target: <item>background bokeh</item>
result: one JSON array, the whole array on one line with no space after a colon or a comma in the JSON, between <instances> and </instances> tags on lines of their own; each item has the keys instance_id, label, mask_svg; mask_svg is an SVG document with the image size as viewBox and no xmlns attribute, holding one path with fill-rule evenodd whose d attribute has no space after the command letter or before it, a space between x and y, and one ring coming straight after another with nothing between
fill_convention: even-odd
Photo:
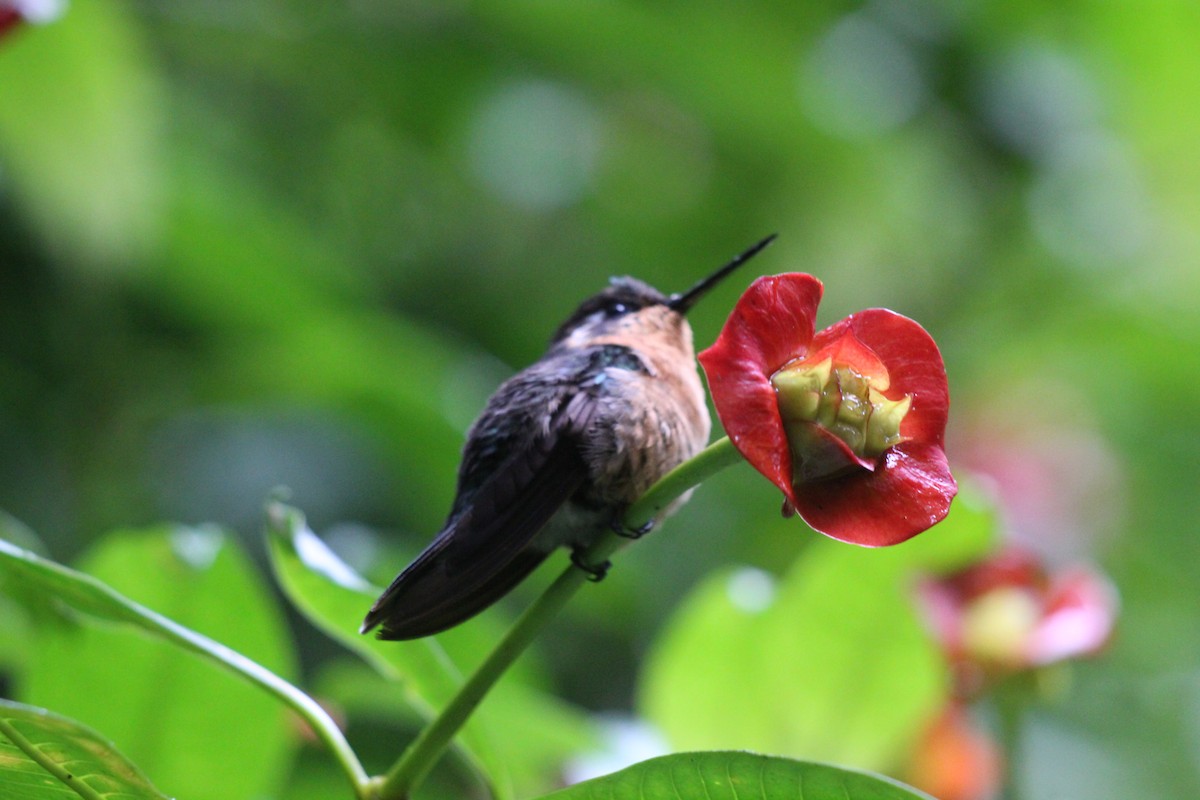
<instances>
[{"instance_id":1,"label":"background bokeh","mask_svg":"<svg viewBox=\"0 0 1200 800\"><path fill-rule=\"evenodd\" d=\"M1200 8L1191 3L818 2L396 2L76 0L56 22L12 31L0 48L0 507L36 530L56 558L70 561L108 529L167 521L226 525L261 553L262 501L280 484L343 558L383 582L430 537L449 506L462 433L498 381L537 357L560 318L614 274L634 274L668 291L683 288L768 232L780 240L691 314L698 344L707 345L752 274L801 270L826 282L822 325L863 307L886 306L922 321L942 346L951 382L950 459L963 479L998 496L1007 531L1057 561L1099 562L1121 593L1119 633L1104 658L1085 664L1028 737L1031 796L1200 797L1200 416L1200 224ZM561 695L588 710L628 711L639 661L681 596L718 566L745 563L777 575L815 538L799 521L779 519L777 492L746 468L709 482L671 523L622 556L608 581L581 597L532 656ZM329 642L296 621L308 672L339 658ZM489 616L501 621L531 595L527 589Z\"/></svg>"}]
</instances>

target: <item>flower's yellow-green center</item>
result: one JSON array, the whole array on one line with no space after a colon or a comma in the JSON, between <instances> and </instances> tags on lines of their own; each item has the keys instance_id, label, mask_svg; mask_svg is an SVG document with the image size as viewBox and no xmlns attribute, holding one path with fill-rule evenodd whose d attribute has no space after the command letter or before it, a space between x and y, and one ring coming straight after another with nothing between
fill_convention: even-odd
<instances>
[{"instance_id":1,"label":"flower's yellow-green center","mask_svg":"<svg viewBox=\"0 0 1200 800\"><path fill-rule=\"evenodd\" d=\"M837 437L859 458L875 459L890 447L901 442L900 425L911 406L911 394L899 400L890 400L865 377L846 364L835 365L828 358L816 364L786 366L770 378L775 389L782 418L794 456L802 460L808 455L809 467L796 464L797 480L832 476L838 469L824 458L805 453L803 448L814 441L811 426L816 425Z\"/></svg>"},{"instance_id":2,"label":"flower's yellow-green center","mask_svg":"<svg viewBox=\"0 0 1200 800\"><path fill-rule=\"evenodd\" d=\"M964 614L962 624L962 644L967 653L981 661L1011 665L1017 664L1025 657L1027 644L1037 625L1042 612L1037 600L1026 590L1016 587L1003 587L989 592L970 604Z\"/></svg>"}]
</instances>

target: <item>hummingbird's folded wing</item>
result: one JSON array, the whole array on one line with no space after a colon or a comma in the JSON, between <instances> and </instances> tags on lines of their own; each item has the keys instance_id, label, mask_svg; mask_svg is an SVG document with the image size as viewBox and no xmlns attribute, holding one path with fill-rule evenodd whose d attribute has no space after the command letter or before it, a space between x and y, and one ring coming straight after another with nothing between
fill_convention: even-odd
<instances>
[{"instance_id":1,"label":"hummingbird's folded wing","mask_svg":"<svg viewBox=\"0 0 1200 800\"><path fill-rule=\"evenodd\" d=\"M363 633L381 625L380 639L416 639L450 628L485 609L518 584L546 558L552 547L534 547L534 539L552 517L586 481L587 469L571 431L587 427L594 402L587 393L572 396L559 412L570 417L565 424L551 425L544 434L527 439L527 446L508 455L481 485L470 493L470 503L455 504L457 510L431 544L394 580L368 613L361 629Z\"/></svg>"}]
</instances>

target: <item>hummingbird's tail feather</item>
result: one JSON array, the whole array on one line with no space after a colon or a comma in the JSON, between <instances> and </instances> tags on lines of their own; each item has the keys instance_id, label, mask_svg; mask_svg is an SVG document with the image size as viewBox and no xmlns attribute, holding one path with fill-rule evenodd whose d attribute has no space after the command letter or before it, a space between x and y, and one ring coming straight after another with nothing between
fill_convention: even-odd
<instances>
[{"instance_id":1,"label":"hummingbird's tail feather","mask_svg":"<svg viewBox=\"0 0 1200 800\"><path fill-rule=\"evenodd\" d=\"M512 457L473 493L472 498L410 566L401 572L368 612L360 630L363 634L381 625L380 638L392 640L414 639L440 632L478 614L513 588L544 560L554 546L539 546L534 540L548 521L583 484L588 474L574 440L543 437Z\"/></svg>"},{"instance_id":2,"label":"hummingbird's tail feather","mask_svg":"<svg viewBox=\"0 0 1200 800\"><path fill-rule=\"evenodd\" d=\"M437 563L428 563L425 574L409 575L405 581L393 584L395 591L386 592L371 610L363 624L361 632L365 633L379 625L378 638L385 640L407 640L425 637L453 627L487 608L510 591L544 561L549 552L528 549L519 553L501 569L488 576L480 583L464 588L460 582L446 576Z\"/></svg>"}]
</instances>

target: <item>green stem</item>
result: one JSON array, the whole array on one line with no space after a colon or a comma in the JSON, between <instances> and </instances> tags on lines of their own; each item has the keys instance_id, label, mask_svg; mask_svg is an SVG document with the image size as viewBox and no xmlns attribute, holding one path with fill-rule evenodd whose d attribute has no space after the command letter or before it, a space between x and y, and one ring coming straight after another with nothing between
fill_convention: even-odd
<instances>
[{"instance_id":1,"label":"green stem","mask_svg":"<svg viewBox=\"0 0 1200 800\"><path fill-rule=\"evenodd\" d=\"M1010 676L993 689L992 698L997 717L997 733L1003 760L1000 793L1001 800L1019 800L1021 793L1019 766L1020 761L1023 729L1032 694L1036 691L1036 672Z\"/></svg>"},{"instance_id":2,"label":"green stem","mask_svg":"<svg viewBox=\"0 0 1200 800\"><path fill-rule=\"evenodd\" d=\"M368 776L334 720L315 700L298 688L251 659L131 600L97 579L42 558L0 540L0 553L4 558L6 568L37 586L59 594L66 603L97 618L129 624L204 658L252 683L286 704L308 723L317 737L329 750L352 784L357 797L366 800L368 788Z\"/></svg>"},{"instance_id":3,"label":"green stem","mask_svg":"<svg viewBox=\"0 0 1200 800\"><path fill-rule=\"evenodd\" d=\"M655 518L678 497L729 466L742 462L743 458L727 436L710 445L698 454L669 472L647 490L640 499L630 506L624 517L624 523L632 529L636 529ZM622 537L615 537L619 542Z\"/></svg>"},{"instance_id":4,"label":"green stem","mask_svg":"<svg viewBox=\"0 0 1200 800\"><path fill-rule=\"evenodd\" d=\"M169 619L147 611L160 627L160 636L184 649L213 660L218 664L252 682L287 705L307 723L319 741L325 746L351 782L358 798L367 798L368 780L367 774L336 723L316 701L306 693L258 663L223 645L175 623Z\"/></svg>"},{"instance_id":5,"label":"green stem","mask_svg":"<svg viewBox=\"0 0 1200 800\"><path fill-rule=\"evenodd\" d=\"M385 776L375 780L373 796L379 800L406 800L432 767L490 689L541 631L588 579L589 572L571 564L521 616L442 712L419 734ZM654 520L676 499L712 475L742 459L728 438L723 438L663 477L626 511L622 522L630 529L637 530ZM611 532L602 536L581 555L584 564L602 564L629 539Z\"/></svg>"}]
</instances>

